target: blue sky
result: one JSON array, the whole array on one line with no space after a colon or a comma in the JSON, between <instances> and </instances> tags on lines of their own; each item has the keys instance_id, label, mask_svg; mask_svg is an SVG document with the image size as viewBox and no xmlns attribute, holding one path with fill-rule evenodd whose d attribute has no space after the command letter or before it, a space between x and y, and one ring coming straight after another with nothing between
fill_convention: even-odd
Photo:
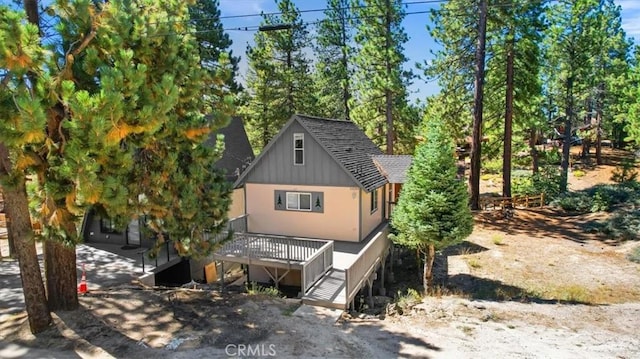
<instances>
[{"instance_id":1,"label":"blue sky","mask_svg":"<svg viewBox=\"0 0 640 359\"><path fill-rule=\"evenodd\" d=\"M422 74L415 68L415 64L427 61L432 57L430 52L437 49L437 45L431 38L425 27L430 23L429 13L420 13L430 9L439 7L439 3L418 3L422 0L404 0L407 15L403 23L404 28L409 37L409 41L405 45L405 53L408 59L406 67L414 69L415 74ZM248 44L252 44L255 31L230 30L234 28L249 27L259 25L262 17L256 16L223 19L224 26L234 43L232 47L234 55L240 55L242 59L240 66L240 75L243 76L247 68L245 51ZM258 14L262 11L267 12L278 12L274 0L220 0L221 17L230 16ZM622 13L623 27L628 35L636 39L636 44L640 44L640 0L616 0L616 3L622 6ZM427 96L438 91L438 87L433 83L428 83L420 79L416 79L410 89L412 99L423 99ZM326 2L322 0L293 0L301 11L320 9L326 8ZM323 17L322 11L303 13L303 21L308 22L313 22ZM310 31L312 35L316 28L311 27Z\"/></svg>"}]
</instances>

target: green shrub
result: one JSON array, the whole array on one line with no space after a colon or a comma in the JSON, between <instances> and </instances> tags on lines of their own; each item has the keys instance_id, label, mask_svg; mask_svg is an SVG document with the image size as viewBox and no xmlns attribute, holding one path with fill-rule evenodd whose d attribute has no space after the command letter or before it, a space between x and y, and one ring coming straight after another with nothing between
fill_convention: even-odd
<instances>
[{"instance_id":1,"label":"green shrub","mask_svg":"<svg viewBox=\"0 0 640 359\"><path fill-rule=\"evenodd\" d=\"M574 170L573 172L573 176L577 178L584 177L586 174L586 172L582 170Z\"/></svg>"},{"instance_id":2,"label":"green shrub","mask_svg":"<svg viewBox=\"0 0 640 359\"><path fill-rule=\"evenodd\" d=\"M639 238L640 228L640 209L632 209L634 210L619 211L612 215L612 217L605 221L599 224L599 229L601 233L603 233L613 239L618 240L636 240Z\"/></svg>"},{"instance_id":3,"label":"green shrub","mask_svg":"<svg viewBox=\"0 0 640 359\"><path fill-rule=\"evenodd\" d=\"M387 309L388 314L395 313L401 314L400 315L409 313L411 309L422 301L422 297L420 293L416 290L412 288L408 288L405 294L400 291L397 292L395 297L393 303L391 303Z\"/></svg>"},{"instance_id":4,"label":"green shrub","mask_svg":"<svg viewBox=\"0 0 640 359\"><path fill-rule=\"evenodd\" d=\"M588 195L594 197L598 196L608 203L609 206L613 205L626 203L632 200L636 197L638 197L638 189L636 185L635 187L631 181L626 183L613 185L597 185L591 188L584 190Z\"/></svg>"},{"instance_id":5,"label":"green shrub","mask_svg":"<svg viewBox=\"0 0 640 359\"><path fill-rule=\"evenodd\" d=\"M488 174L502 174L503 160L502 158L495 158L497 159L493 159L483 162L482 165L482 171Z\"/></svg>"},{"instance_id":6,"label":"green shrub","mask_svg":"<svg viewBox=\"0 0 640 359\"><path fill-rule=\"evenodd\" d=\"M614 169L611 179L615 182L620 183L630 182L636 180L638 175L637 171L635 167L635 159L626 158L622 161L621 165Z\"/></svg>"},{"instance_id":7,"label":"green shrub","mask_svg":"<svg viewBox=\"0 0 640 359\"><path fill-rule=\"evenodd\" d=\"M559 207L568 212L586 213L590 211L593 206L593 200L590 196L583 192L569 192L552 201L551 205Z\"/></svg>"},{"instance_id":8,"label":"green shrub","mask_svg":"<svg viewBox=\"0 0 640 359\"><path fill-rule=\"evenodd\" d=\"M250 282L252 283L245 284L245 288L248 295L262 295L270 297L277 298L283 297L283 294L279 290L274 287L269 286L265 287L259 285L255 282Z\"/></svg>"},{"instance_id":9,"label":"green shrub","mask_svg":"<svg viewBox=\"0 0 640 359\"><path fill-rule=\"evenodd\" d=\"M640 200L640 185L635 181L612 185L597 185L588 189L576 192L568 192L552 201L551 204L570 212L578 212L583 213L590 212L609 211L613 206L627 203L637 205Z\"/></svg>"},{"instance_id":10,"label":"green shrub","mask_svg":"<svg viewBox=\"0 0 640 359\"><path fill-rule=\"evenodd\" d=\"M611 203L610 197L603 191L596 191L593 198L592 203L592 205L590 211L593 212L608 211L610 207Z\"/></svg>"},{"instance_id":11,"label":"green shrub","mask_svg":"<svg viewBox=\"0 0 640 359\"><path fill-rule=\"evenodd\" d=\"M627 256L627 258L631 261L636 263L640 263L640 246L638 246L630 252Z\"/></svg>"},{"instance_id":12,"label":"green shrub","mask_svg":"<svg viewBox=\"0 0 640 359\"><path fill-rule=\"evenodd\" d=\"M554 166L545 166L540 168L539 174L531 175L524 175L512 178L512 190L515 195L536 195L541 193L545 193L545 202L549 203L552 200L558 197L560 193L560 187L561 175L559 170Z\"/></svg>"}]
</instances>

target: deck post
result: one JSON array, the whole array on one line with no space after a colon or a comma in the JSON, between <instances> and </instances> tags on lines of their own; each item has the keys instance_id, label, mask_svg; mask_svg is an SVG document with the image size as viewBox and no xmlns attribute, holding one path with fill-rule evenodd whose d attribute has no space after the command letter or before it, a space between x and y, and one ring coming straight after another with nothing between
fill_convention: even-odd
<instances>
[{"instance_id":1,"label":"deck post","mask_svg":"<svg viewBox=\"0 0 640 359\"><path fill-rule=\"evenodd\" d=\"M222 294L224 291L224 275L225 271L224 270L224 261L221 261L220 263L221 267L220 274L220 290Z\"/></svg>"},{"instance_id":2,"label":"deck post","mask_svg":"<svg viewBox=\"0 0 640 359\"><path fill-rule=\"evenodd\" d=\"M392 244L391 242L389 251L390 253L390 257L389 276L389 280L392 284L395 281L393 269L394 267L394 257L395 247L393 243Z\"/></svg>"},{"instance_id":3,"label":"deck post","mask_svg":"<svg viewBox=\"0 0 640 359\"><path fill-rule=\"evenodd\" d=\"M369 306L369 309L372 309L374 306L372 291L373 282L373 278L372 278L375 272L367 279L367 289L368 293L367 298L367 302Z\"/></svg>"},{"instance_id":4,"label":"deck post","mask_svg":"<svg viewBox=\"0 0 640 359\"><path fill-rule=\"evenodd\" d=\"M380 295L384 296L386 295L385 282L385 272L386 264L385 266L386 259L386 255L383 255L383 257L381 261L381 273L380 286L380 290L379 288Z\"/></svg>"}]
</instances>

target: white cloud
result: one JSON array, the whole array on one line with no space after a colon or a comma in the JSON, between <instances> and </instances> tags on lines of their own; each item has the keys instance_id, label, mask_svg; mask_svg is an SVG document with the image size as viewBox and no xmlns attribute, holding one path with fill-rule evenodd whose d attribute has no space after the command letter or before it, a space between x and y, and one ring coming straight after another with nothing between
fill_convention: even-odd
<instances>
[{"instance_id":1,"label":"white cloud","mask_svg":"<svg viewBox=\"0 0 640 359\"><path fill-rule=\"evenodd\" d=\"M633 37L637 40L636 41L640 40L640 1L636 0L616 0L616 4L620 5L622 8L621 14L622 20L622 26L628 36Z\"/></svg>"},{"instance_id":2,"label":"white cloud","mask_svg":"<svg viewBox=\"0 0 640 359\"><path fill-rule=\"evenodd\" d=\"M264 10L264 0L220 0L220 4L219 6L222 16L237 15L254 14L258 14Z\"/></svg>"},{"instance_id":3,"label":"white cloud","mask_svg":"<svg viewBox=\"0 0 640 359\"><path fill-rule=\"evenodd\" d=\"M636 0L617 0L616 3L622 7L623 11L627 11L640 10L640 1Z\"/></svg>"}]
</instances>

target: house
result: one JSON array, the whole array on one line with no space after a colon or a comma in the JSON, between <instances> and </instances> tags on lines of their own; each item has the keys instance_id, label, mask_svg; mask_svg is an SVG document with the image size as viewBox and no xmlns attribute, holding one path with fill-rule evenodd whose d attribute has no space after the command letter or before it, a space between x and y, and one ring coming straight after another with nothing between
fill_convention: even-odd
<instances>
[{"instance_id":1,"label":"house","mask_svg":"<svg viewBox=\"0 0 640 359\"><path fill-rule=\"evenodd\" d=\"M127 256L132 256L142 261L143 273L147 267L157 272L183 260L169 244L158 253L157 259L151 262L146 257L146 251L154 246L154 239L142 230L143 224L139 218L133 219L124 231L117 230L109 218L101 218L92 211L88 211L84 217L81 231L84 242L93 246ZM216 143L217 133L225 136L225 149L221 158L215 163L215 167L224 170L226 174L226 178L230 183L234 183L240 175L249 165L254 158L253 151L250 144L241 117L232 117L228 125L216 133L212 133L205 143L212 146ZM244 190L240 188L235 188L232 194L232 203L228 212L228 218L235 218L245 213L244 204ZM195 278L199 279L201 270L191 268L191 272L196 272ZM187 282L193 278L194 274L182 276ZM202 264L198 262L195 267ZM191 267L195 266L192 262Z\"/></svg>"},{"instance_id":2,"label":"house","mask_svg":"<svg viewBox=\"0 0 640 359\"><path fill-rule=\"evenodd\" d=\"M412 162L413 157L409 155L375 155L372 158L379 171L383 174L389 183L387 195L389 199L387 202L387 218L389 218L394 207L397 203L402 186L407 180L407 174Z\"/></svg>"},{"instance_id":3,"label":"house","mask_svg":"<svg viewBox=\"0 0 640 359\"><path fill-rule=\"evenodd\" d=\"M244 190L246 233L235 233L235 239L216 252L214 258L223 263L240 263L246 265L248 281L272 283L277 286L298 288L302 300L306 303L345 309L350 305L358 292L365 287L371 291L379 269L382 292L384 288L384 266L390 243L388 239L387 206L388 181L375 164L373 158L382 155L381 151L354 122L329 119L297 114L293 116L253 162L237 179L235 186Z\"/></svg>"}]
</instances>

